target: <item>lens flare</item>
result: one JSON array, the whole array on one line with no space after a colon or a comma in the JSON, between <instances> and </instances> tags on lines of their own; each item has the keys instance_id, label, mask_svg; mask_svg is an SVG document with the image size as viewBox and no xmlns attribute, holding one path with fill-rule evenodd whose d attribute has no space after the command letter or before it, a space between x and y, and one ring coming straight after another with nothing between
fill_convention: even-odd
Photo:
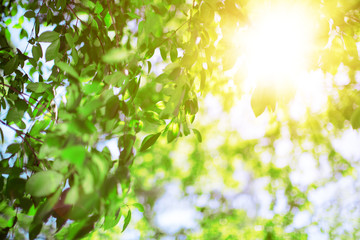
<instances>
[{"instance_id":1,"label":"lens flare","mask_svg":"<svg viewBox=\"0 0 360 240\"><path fill-rule=\"evenodd\" d=\"M275 5L256 7L250 16L251 22L247 29L242 31L242 43L244 47L245 56L248 74L256 81L256 85L275 85L279 88L287 89L290 87L297 87L301 82L299 79L300 73L308 69L312 51L314 49L316 22L313 16L311 8L298 4L289 4L284 3Z\"/></svg>"}]
</instances>

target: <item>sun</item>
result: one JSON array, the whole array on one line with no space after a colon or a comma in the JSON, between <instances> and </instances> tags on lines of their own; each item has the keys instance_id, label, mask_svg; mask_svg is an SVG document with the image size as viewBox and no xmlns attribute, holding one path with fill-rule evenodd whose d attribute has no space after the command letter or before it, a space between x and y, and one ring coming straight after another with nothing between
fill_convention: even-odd
<instances>
[{"instance_id":1,"label":"sun","mask_svg":"<svg viewBox=\"0 0 360 240\"><path fill-rule=\"evenodd\" d=\"M310 6L283 2L283 3L254 6L250 13L250 23L246 29L242 29L240 36L243 47L243 53L245 56L245 60L249 77L255 80L256 85L274 85L278 88L286 89L299 87L302 83L298 76L303 72L307 70L311 61L311 57L314 47L316 28L316 23L313 12Z\"/></svg>"}]
</instances>

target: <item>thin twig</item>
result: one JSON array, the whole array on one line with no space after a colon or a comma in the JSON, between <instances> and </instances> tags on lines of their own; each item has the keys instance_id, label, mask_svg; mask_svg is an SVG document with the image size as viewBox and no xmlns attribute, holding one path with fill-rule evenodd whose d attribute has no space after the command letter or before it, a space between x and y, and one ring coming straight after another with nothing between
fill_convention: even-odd
<instances>
[{"instance_id":1,"label":"thin twig","mask_svg":"<svg viewBox=\"0 0 360 240\"><path fill-rule=\"evenodd\" d=\"M189 19L182 24L168 37L163 40L159 45L160 46L167 41L173 37L179 29L180 29L191 19Z\"/></svg>"},{"instance_id":2,"label":"thin twig","mask_svg":"<svg viewBox=\"0 0 360 240\"><path fill-rule=\"evenodd\" d=\"M15 88L7 84L1 82L2 85L7 87L20 95L21 95L26 103L32 105L30 106L34 106L35 104L30 103L26 98L25 96L26 96L36 101L37 103L38 101L39 100L25 93L21 92ZM52 111L48 108L45 108L49 111L50 114L51 112ZM45 106L45 103L41 105L40 106L39 108L43 106L44 104ZM35 105L35 110L37 107Z\"/></svg>"},{"instance_id":3,"label":"thin twig","mask_svg":"<svg viewBox=\"0 0 360 240\"><path fill-rule=\"evenodd\" d=\"M15 128L1 120L0 119L0 123L1 123L6 126L10 128L20 135L20 137L22 137L21 135L25 135L25 136L35 140L41 143L45 143L43 141L30 135L27 133L22 132L22 131Z\"/></svg>"},{"instance_id":4,"label":"thin twig","mask_svg":"<svg viewBox=\"0 0 360 240\"><path fill-rule=\"evenodd\" d=\"M111 10L110 0L107 0L108 7L109 13L111 17L114 28L116 39L117 43L116 41L116 46L119 47L120 39L118 35L118 33L115 20Z\"/></svg>"},{"instance_id":5,"label":"thin twig","mask_svg":"<svg viewBox=\"0 0 360 240\"><path fill-rule=\"evenodd\" d=\"M28 94L21 92L15 88L14 87L2 82L1 84L4 86L9 88L15 92L19 94L24 98L25 102L29 104L28 100L24 97L26 96L35 100L36 102L37 100L37 99L28 95Z\"/></svg>"},{"instance_id":6,"label":"thin twig","mask_svg":"<svg viewBox=\"0 0 360 240\"><path fill-rule=\"evenodd\" d=\"M74 15L77 19L78 20L83 24L89 28L91 28L91 26L79 18L72 8L68 5L67 6L67 7ZM102 48L103 53L105 53L104 47L102 42L98 35L96 33L95 35L99 41Z\"/></svg>"},{"instance_id":7,"label":"thin twig","mask_svg":"<svg viewBox=\"0 0 360 240\"><path fill-rule=\"evenodd\" d=\"M35 157L37 164L38 166L40 162L39 159L38 159L34 149L32 147L26 139L26 138L20 135L20 136L23 140L28 146L29 148L32 152Z\"/></svg>"}]
</instances>

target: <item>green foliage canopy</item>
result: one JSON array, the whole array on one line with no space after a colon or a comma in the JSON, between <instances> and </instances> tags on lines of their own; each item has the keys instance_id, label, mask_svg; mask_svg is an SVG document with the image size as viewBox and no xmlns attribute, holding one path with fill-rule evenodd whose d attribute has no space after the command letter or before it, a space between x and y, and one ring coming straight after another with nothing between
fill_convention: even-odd
<instances>
[{"instance_id":1,"label":"green foliage canopy","mask_svg":"<svg viewBox=\"0 0 360 240\"><path fill-rule=\"evenodd\" d=\"M9 233L19 237L24 228L32 240L41 233L68 239L80 238L95 230L114 228L123 216L123 231L131 221L131 209L149 210L159 196L147 188L146 179L154 179L154 171L167 172L162 181L180 178L184 188L194 185L209 174L208 159L213 157L199 144L192 142L194 149L189 153L190 165L189 172L184 172L171 163L169 146L176 148L180 137L189 135L201 142L214 136L210 126L200 126L200 131L194 128L195 115L199 113L199 97L210 93L220 98L226 112L245 92L227 88L229 78L224 73L236 66L237 56L232 52L238 47L232 39L234 29L250 25L247 7L252 2L247 0L171 1L128 0L122 1L82 1L52 0L48 1L3 1L1 7L0 58L2 71L0 78L1 103L0 133L4 143L4 127L14 131L17 138L1 153L1 236L6 237ZM272 239L284 234L283 229L291 223L294 212L309 208L308 191L318 188L317 184L301 188L293 184L289 176L292 170L290 166L278 167L272 162L263 163L255 149L259 146L273 154L275 141L280 138L284 127L288 129L292 142L301 148L307 140L322 148L321 153L327 153L333 176L353 174L355 165L337 153L329 140L330 135L337 134L347 127L359 128L360 122L358 90L355 76L360 64L356 45L360 21L357 1L315 1L310 1L318 11L320 28L313 68L335 75L341 64L349 68L350 83L343 86L333 86L334 95L329 95L327 108L317 114L307 113L305 121L294 121L289 116L288 102L269 94L263 86L257 86L252 97L251 105L256 115L261 115L267 108L283 112L285 116L281 122L273 112L266 135L268 142L264 144L257 140L245 141L232 132L226 132L227 140L217 149L227 162L217 163L226 168L222 170L214 169L229 185L233 185L234 157L240 157L255 178L270 177L268 189L276 203L276 190L284 189L289 211L284 215L275 217L273 221L260 220L256 223L265 226L263 232L257 235L248 228L237 231L235 221L251 221L241 212L233 209L222 200L226 209L220 213L202 208L204 216L211 220L202 222L203 232L192 237L231 239L251 236ZM14 47L10 25L20 33L15 38L25 39L29 42L24 49ZM117 141L118 158L113 160L108 147L99 147L112 138ZM226 215L231 223L223 230L216 229L218 220ZM150 214L145 216L148 221L141 229L145 232L153 227ZM56 220L56 230L52 231L47 223L51 216ZM25 18L33 25L31 32L26 31ZM135 195L144 199L145 208L137 202ZM316 157L321 154L316 150L308 150ZM165 140L173 145L155 144ZM25 12L13 24L19 12ZM56 100L62 90L63 94L61 101ZM305 234L300 231L287 235L301 234Z\"/></svg>"}]
</instances>

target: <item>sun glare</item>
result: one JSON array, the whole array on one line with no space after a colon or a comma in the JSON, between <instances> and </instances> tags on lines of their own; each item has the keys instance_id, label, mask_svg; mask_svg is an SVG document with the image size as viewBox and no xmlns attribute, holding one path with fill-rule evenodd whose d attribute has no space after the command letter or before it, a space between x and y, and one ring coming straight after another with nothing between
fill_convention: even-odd
<instances>
[{"instance_id":1,"label":"sun glare","mask_svg":"<svg viewBox=\"0 0 360 240\"><path fill-rule=\"evenodd\" d=\"M261 84L276 84L282 87L296 87L302 83L297 80L300 73L307 70L309 64L311 52L313 46L315 30L315 22L312 17L311 10L305 6L284 4L273 6L257 7L251 16L251 22L247 29L242 32L243 43L245 47L246 61L248 72L252 79L255 79L256 85Z\"/></svg>"}]
</instances>

